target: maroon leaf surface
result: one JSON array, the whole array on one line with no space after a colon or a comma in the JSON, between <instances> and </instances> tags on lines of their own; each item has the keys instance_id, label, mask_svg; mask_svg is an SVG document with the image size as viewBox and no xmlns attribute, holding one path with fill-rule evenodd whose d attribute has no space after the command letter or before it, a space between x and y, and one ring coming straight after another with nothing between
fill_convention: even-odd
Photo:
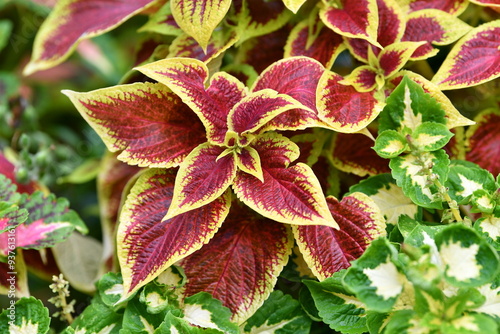
<instances>
[{"instance_id":1,"label":"maroon leaf surface","mask_svg":"<svg viewBox=\"0 0 500 334\"><path fill-rule=\"evenodd\" d=\"M169 170L160 170L150 169L141 175L128 197L121 214L117 238L118 254L124 281L125 294L124 299L142 286L155 278L169 266L197 250L212 238L228 214L230 202L228 196L221 196L216 200L209 204L184 214L179 215L169 220L163 220L171 203L173 192L175 174Z\"/></svg>"},{"instance_id":2,"label":"maroon leaf surface","mask_svg":"<svg viewBox=\"0 0 500 334\"><path fill-rule=\"evenodd\" d=\"M185 289L185 296L189 296L201 291L209 292L233 312L233 322L242 323L261 305L271 292L276 282L278 276L287 261L293 245L293 238L285 225L263 218L259 218L245 207L233 203L229 215L217 234L202 249L183 260L181 264L188 279Z\"/></svg>"},{"instance_id":3,"label":"maroon leaf surface","mask_svg":"<svg viewBox=\"0 0 500 334\"><path fill-rule=\"evenodd\" d=\"M339 225L340 231L326 226L293 226L295 237L300 250L313 273L321 280L328 278L336 272L350 266L350 261L360 257L371 241L385 234L385 221L377 205L368 196L361 193L354 193L339 201L330 195L327 199L330 211Z\"/></svg>"}]
</instances>

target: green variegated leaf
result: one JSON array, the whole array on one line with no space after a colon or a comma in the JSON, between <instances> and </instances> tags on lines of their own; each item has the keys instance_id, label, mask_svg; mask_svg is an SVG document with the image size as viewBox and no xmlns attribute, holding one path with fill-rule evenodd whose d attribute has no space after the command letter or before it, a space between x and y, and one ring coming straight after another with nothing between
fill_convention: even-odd
<instances>
[{"instance_id":1,"label":"green variegated leaf","mask_svg":"<svg viewBox=\"0 0 500 334\"><path fill-rule=\"evenodd\" d=\"M394 130L385 130L378 135L376 139L375 144L373 148L381 157L388 159L393 158L410 149L409 148L406 138L400 133Z\"/></svg>"},{"instance_id":2,"label":"green variegated leaf","mask_svg":"<svg viewBox=\"0 0 500 334\"><path fill-rule=\"evenodd\" d=\"M395 263L397 263L397 250L386 239L382 238L373 241L360 258L353 262L343 278L344 285L356 295L359 300L365 304L367 309L383 312L390 311L400 296L404 289L405 285L409 284L406 278L399 270Z\"/></svg>"},{"instance_id":3,"label":"green variegated leaf","mask_svg":"<svg viewBox=\"0 0 500 334\"><path fill-rule=\"evenodd\" d=\"M122 275L115 273L107 273L98 281L97 286L101 300L105 305L111 308L119 301L124 292L123 282Z\"/></svg>"},{"instance_id":4,"label":"green variegated leaf","mask_svg":"<svg viewBox=\"0 0 500 334\"><path fill-rule=\"evenodd\" d=\"M10 299L10 304L3 311L0 315L0 332L14 334L14 333L31 334L44 334L48 332L51 319L50 319L48 310L41 301L33 297L28 298L24 297L15 302L15 299Z\"/></svg>"},{"instance_id":5,"label":"green variegated leaf","mask_svg":"<svg viewBox=\"0 0 500 334\"><path fill-rule=\"evenodd\" d=\"M329 210L318 180L310 167L301 163L289 167L290 163L298 158L299 152L297 146L287 138L277 134L268 133L260 136L252 143L252 147L257 151L261 159L264 183L250 174L238 171L232 188L240 200L241 200L252 209L268 218L287 224L308 225L325 225L338 228L337 224L332 217Z\"/></svg>"},{"instance_id":6,"label":"green variegated leaf","mask_svg":"<svg viewBox=\"0 0 500 334\"><path fill-rule=\"evenodd\" d=\"M207 143L204 143L195 148L186 158L180 168L176 178L172 202L164 219L165 220L172 218L178 215L204 206L212 202L223 195L236 177L237 165L234 154L224 155L224 148Z\"/></svg>"},{"instance_id":7,"label":"green variegated leaf","mask_svg":"<svg viewBox=\"0 0 500 334\"><path fill-rule=\"evenodd\" d=\"M238 325L230 321L232 314L230 310L222 305L221 301L214 299L208 292L200 292L189 297L185 298L183 312L184 310L184 320L185 320L194 325L199 327L216 329L222 332L230 334L239 334L239 329Z\"/></svg>"},{"instance_id":8,"label":"green variegated leaf","mask_svg":"<svg viewBox=\"0 0 500 334\"><path fill-rule=\"evenodd\" d=\"M474 192L471 201L472 207L471 212L479 212L488 214L492 214L497 204L492 194L484 189L479 189ZM465 190L465 187L462 188Z\"/></svg>"},{"instance_id":9,"label":"green variegated leaf","mask_svg":"<svg viewBox=\"0 0 500 334\"><path fill-rule=\"evenodd\" d=\"M399 85L405 76L407 77L422 87L423 91L437 101L438 105L445 111L445 123L449 129L476 124L473 121L463 116L459 112L450 100L437 86L420 75L410 71L402 70L385 83L387 87L393 87ZM438 119L432 119L426 118L431 115L426 115L423 120L426 121L432 121L442 123L440 120L440 113L434 105L431 109L433 114L437 112ZM423 110L424 114L425 110Z\"/></svg>"},{"instance_id":10,"label":"green variegated leaf","mask_svg":"<svg viewBox=\"0 0 500 334\"><path fill-rule=\"evenodd\" d=\"M157 283L157 279L144 286L140 293L139 297L139 301L146 307L147 313L152 314L163 314L169 305L168 294L170 287L167 287L163 284Z\"/></svg>"},{"instance_id":11,"label":"green variegated leaf","mask_svg":"<svg viewBox=\"0 0 500 334\"><path fill-rule=\"evenodd\" d=\"M466 204L473 194L481 203L480 197L476 197L476 191L481 190L487 191L492 194L497 188L492 174L473 163L466 161L452 161L447 181L445 185L449 190L449 196L460 204ZM486 202L484 206L488 206Z\"/></svg>"},{"instance_id":12,"label":"green variegated leaf","mask_svg":"<svg viewBox=\"0 0 500 334\"><path fill-rule=\"evenodd\" d=\"M461 224L456 224L448 227L440 233L436 235L436 242L441 259L445 267L445 278L449 283L459 287L477 287L489 282L498 275L500 268L500 264L499 257L495 249L484 240L476 231Z\"/></svg>"},{"instance_id":13,"label":"green variegated leaf","mask_svg":"<svg viewBox=\"0 0 500 334\"><path fill-rule=\"evenodd\" d=\"M362 181L356 185L350 188L350 193L355 192L362 192L369 196L378 206L385 217L387 224L397 225L400 216L405 215L415 219L418 216L419 210L417 206L406 196L401 188L397 186L395 181L390 174L382 174L380 175L373 176Z\"/></svg>"},{"instance_id":14,"label":"green variegated leaf","mask_svg":"<svg viewBox=\"0 0 500 334\"><path fill-rule=\"evenodd\" d=\"M434 151L439 149L445 146L449 141L453 135L453 133L449 131L446 125L444 124L432 122L424 122L416 127L413 132L412 135L413 144L417 146L419 150L424 151Z\"/></svg>"},{"instance_id":15,"label":"green variegated leaf","mask_svg":"<svg viewBox=\"0 0 500 334\"><path fill-rule=\"evenodd\" d=\"M69 331L63 332L64 334L69 333L73 333L77 334L81 333L90 334L100 334L104 333L109 334L118 334L121 329L123 317L123 313L118 313L103 303L99 295L97 295L92 300L91 304L85 308L83 312L72 322L71 326L74 331Z\"/></svg>"},{"instance_id":16,"label":"green variegated leaf","mask_svg":"<svg viewBox=\"0 0 500 334\"><path fill-rule=\"evenodd\" d=\"M496 20L484 24L472 30L456 43L434 76L432 80L442 90L463 88L481 84L482 83L493 80L500 76L500 56L498 51L498 47L500 31L500 21Z\"/></svg>"},{"instance_id":17,"label":"green variegated leaf","mask_svg":"<svg viewBox=\"0 0 500 334\"><path fill-rule=\"evenodd\" d=\"M498 332L499 327L496 321L490 317L483 314L479 314L467 313L460 317L446 323L441 326L442 333L472 334L491 333Z\"/></svg>"},{"instance_id":18,"label":"green variegated leaf","mask_svg":"<svg viewBox=\"0 0 500 334\"><path fill-rule=\"evenodd\" d=\"M493 246L498 250L500 250L500 210L497 205L496 212L485 217L480 218L474 223L474 228L482 233L489 239L493 241Z\"/></svg>"},{"instance_id":19,"label":"green variegated leaf","mask_svg":"<svg viewBox=\"0 0 500 334\"><path fill-rule=\"evenodd\" d=\"M172 0L170 3L172 13L175 20L181 29L193 37L200 45L205 50L206 50L208 43L213 32L225 16L231 4L231 0L205 0L201 1L191 0Z\"/></svg>"},{"instance_id":20,"label":"green variegated leaf","mask_svg":"<svg viewBox=\"0 0 500 334\"><path fill-rule=\"evenodd\" d=\"M311 292L315 304L323 321L329 325L334 330L349 334L360 334L367 331L366 322L366 316L365 311L366 305L357 298L352 293L347 291L342 281L345 272L344 270L336 273L331 277L319 282L306 280L304 283Z\"/></svg>"},{"instance_id":21,"label":"green variegated leaf","mask_svg":"<svg viewBox=\"0 0 500 334\"><path fill-rule=\"evenodd\" d=\"M120 221L117 234L118 253L124 284L124 294L121 300L125 299L147 283L155 278L171 265L202 247L206 242L212 238L228 214L230 204L229 193L224 194L211 203L187 213L178 215L172 219L164 220L165 215L170 207L174 190L174 180L175 174L169 170L157 170L151 169L142 174L131 190L121 212Z\"/></svg>"},{"instance_id":22,"label":"green variegated leaf","mask_svg":"<svg viewBox=\"0 0 500 334\"><path fill-rule=\"evenodd\" d=\"M298 301L280 291L274 291L259 309L246 321L243 333L283 333L306 334L310 333L311 320L304 311Z\"/></svg>"},{"instance_id":23,"label":"green variegated leaf","mask_svg":"<svg viewBox=\"0 0 500 334\"><path fill-rule=\"evenodd\" d=\"M471 310L478 313L483 313L491 316L497 319L500 319L500 287L496 286L496 287L492 284L488 284L478 287L478 290L485 299L484 303L483 303L478 307Z\"/></svg>"},{"instance_id":24,"label":"green variegated leaf","mask_svg":"<svg viewBox=\"0 0 500 334\"><path fill-rule=\"evenodd\" d=\"M132 16L151 5L154 0L139 0L131 2L122 0L65 0L56 2L57 4L40 28L35 39L32 58L29 64L24 68L24 74L27 75L37 71L50 68L64 61L76 47L79 42L104 33L116 27Z\"/></svg>"},{"instance_id":25,"label":"green variegated leaf","mask_svg":"<svg viewBox=\"0 0 500 334\"><path fill-rule=\"evenodd\" d=\"M113 152L121 152L117 158L132 165L168 168L178 166L193 148L205 141L205 132L202 125L194 114L165 85L146 83L136 83L134 84L110 87L86 93L77 93L69 91L63 91L71 100L82 115L103 140L109 150Z\"/></svg>"},{"instance_id":26,"label":"green variegated leaf","mask_svg":"<svg viewBox=\"0 0 500 334\"><path fill-rule=\"evenodd\" d=\"M424 122L433 122L445 124L445 114L443 109L437 101L423 90L421 86L405 76L387 99L387 103L380 115L379 133L386 130L395 130L399 132L406 133L413 131Z\"/></svg>"},{"instance_id":27,"label":"green variegated leaf","mask_svg":"<svg viewBox=\"0 0 500 334\"><path fill-rule=\"evenodd\" d=\"M192 326L189 322L182 318L178 317L171 313L167 313L165 319L161 325L154 331L154 334L221 334L222 332L216 329L210 328L206 329L194 326Z\"/></svg>"},{"instance_id":28,"label":"green variegated leaf","mask_svg":"<svg viewBox=\"0 0 500 334\"><path fill-rule=\"evenodd\" d=\"M152 334L156 328L160 326L164 319L166 312L161 313L157 314L149 312L149 309L143 303L138 300L138 298L135 298L127 303L126 308L123 314L122 329L121 327L120 334Z\"/></svg>"},{"instance_id":29,"label":"green variegated leaf","mask_svg":"<svg viewBox=\"0 0 500 334\"><path fill-rule=\"evenodd\" d=\"M0 51L5 48L6 45L9 40L10 35L12 31L12 22L7 20L0 20Z\"/></svg>"},{"instance_id":30,"label":"green variegated leaf","mask_svg":"<svg viewBox=\"0 0 500 334\"><path fill-rule=\"evenodd\" d=\"M417 156L410 154L391 159L390 166L392 170L392 174L398 184L403 190L405 194L416 204L428 208L442 208L442 200L436 196L439 191L436 185L434 185L429 177L432 172L440 181L446 181L448 172L449 159L444 150L440 150L433 152L423 152Z\"/></svg>"}]
</instances>

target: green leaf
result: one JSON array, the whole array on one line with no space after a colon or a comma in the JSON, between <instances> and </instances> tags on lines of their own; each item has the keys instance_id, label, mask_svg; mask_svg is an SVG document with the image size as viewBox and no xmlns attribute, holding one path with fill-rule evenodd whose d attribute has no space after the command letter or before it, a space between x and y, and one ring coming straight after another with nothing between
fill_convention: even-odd
<instances>
[{"instance_id":1,"label":"green leaf","mask_svg":"<svg viewBox=\"0 0 500 334\"><path fill-rule=\"evenodd\" d=\"M253 316L248 319L244 328L244 333L265 333L296 334L307 334L310 332L311 320L302 309L298 301L294 300L291 296L285 295L280 291L274 291L260 308L255 312Z\"/></svg>"},{"instance_id":2,"label":"green leaf","mask_svg":"<svg viewBox=\"0 0 500 334\"><path fill-rule=\"evenodd\" d=\"M327 323L334 330L349 334L355 334L367 332L365 313L365 305L347 290L342 282L345 270L341 270L331 277L319 282L305 279L304 283L310 291L323 322Z\"/></svg>"},{"instance_id":3,"label":"green leaf","mask_svg":"<svg viewBox=\"0 0 500 334\"><path fill-rule=\"evenodd\" d=\"M377 153L381 157L389 159L397 156L409 149L408 144L404 136L400 133L394 130L385 130L378 135L375 142L375 146L373 148Z\"/></svg>"},{"instance_id":4,"label":"green leaf","mask_svg":"<svg viewBox=\"0 0 500 334\"><path fill-rule=\"evenodd\" d=\"M467 202L471 197L477 200L485 206L488 206L485 201L486 198L482 200L480 199L484 193L480 192L476 192L483 190L492 193L497 189L494 178L491 173L475 164L467 161L461 161L457 160L451 162L447 181L445 185L449 190L448 192L451 198L455 200L460 204L467 204Z\"/></svg>"},{"instance_id":5,"label":"green leaf","mask_svg":"<svg viewBox=\"0 0 500 334\"><path fill-rule=\"evenodd\" d=\"M85 333L92 334L96 333L118 334L121 328L123 315L115 312L115 311L104 304L99 295L96 295L92 301L91 305L86 308L75 320L71 325L75 330L75 333Z\"/></svg>"},{"instance_id":6,"label":"green leaf","mask_svg":"<svg viewBox=\"0 0 500 334\"><path fill-rule=\"evenodd\" d=\"M136 298L135 298L128 302L123 316L122 330L121 328L120 334L130 333L131 334L148 334L153 333L154 329L160 326L164 319L166 312L157 314L153 314L148 311L147 307Z\"/></svg>"},{"instance_id":7,"label":"green leaf","mask_svg":"<svg viewBox=\"0 0 500 334\"><path fill-rule=\"evenodd\" d=\"M384 237L373 241L362 256L352 263L352 266L347 271L343 281L346 287L355 293L361 302L366 304L367 309L374 310L381 312L386 312L391 310L407 283L405 276L401 273L395 263L397 263L397 250Z\"/></svg>"},{"instance_id":8,"label":"green leaf","mask_svg":"<svg viewBox=\"0 0 500 334\"><path fill-rule=\"evenodd\" d=\"M97 286L102 302L108 307L112 307L119 301L121 297L124 292L123 281L121 274L111 272L106 274L98 281Z\"/></svg>"},{"instance_id":9,"label":"green leaf","mask_svg":"<svg viewBox=\"0 0 500 334\"><path fill-rule=\"evenodd\" d=\"M440 233L436 235L436 241L442 261L445 266L445 277L446 281L453 285L460 287L476 287L485 284L495 278L499 271L500 267L499 257L495 249L473 229L460 224L455 224L446 228Z\"/></svg>"},{"instance_id":10,"label":"green leaf","mask_svg":"<svg viewBox=\"0 0 500 334\"><path fill-rule=\"evenodd\" d=\"M428 208L434 208L438 209L442 208L442 200L437 196L439 189L432 183L431 174L443 183L447 179L449 160L447 155L444 150L439 150L434 152L423 152L418 155L409 154L391 159L390 166L392 170L392 174L398 185L402 188L404 192L415 204Z\"/></svg>"},{"instance_id":11,"label":"green leaf","mask_svg":"<svg viewBox=\"0 0 500 334\"><path fill-rule=\"evenodd\" d=\"M0 20L0 51L5 48L9 40L10 35L12 31L12 22L8 20Z\"/></svg>"},{"instance_id":12,"label":"green leaf","mask_svg":"<svg viewBox=\"0 0 500 334\"><path fill-rule=\"evenodd\" d=\"M0 315L0 333L23 333L44 334L48 332L51 319L50 319L48 310L41 301L33 297L28 298L24 297L15 302L15 299L10 299L10 303L8 307L6 307Z\"/></svg>"},{"instance_id":13,"label":"green leaf","mask_svg":"<svg viewBox=\"0 0 500 334\"><path fill-rule=\"evenodd\" d=\"M379 134L386 130L394 130L405 134L415 130L418 126L424 122L433 122L446 124L445 113L440 104L429 94L425 93L422 87L407 77L405 76L400 83L386 100L386 105L380 115Z\"/></svg>"},{"instance_id":14,"label":"green leaf","mask_svg":"<svg viewBox=\"0 0 500 334\"><path fill-rule=\"evenodd\" d=\"M481 314L468 313L447 323L444 323L441 327L441 333L454 334L470 334L493 333L498 333L498 326L494 319L488 316Z\"/></svg>"},{"instance_id":15,"label":"green leaf","mask_svg":"<svg viewBox=\"0 0 500 334\"><path fill-rule=\"evenodd\" d=\"M184 309L184 319L188 321L192 324L204 328L210 328L219 330L225 333L233 334L238 334L239 330L238 326L230 321L232 314L230 310L222 305L221 301L214 299L209 293L201 292L189 297L184 300L185 304Z\"/></svg>"},{"instance_id":16,"label":"green leaf","mask_svg":"<svg viewBox=\"0 0 500 334\"><path fill-rule=\"evenodd\" d=\"M418 148L422 151L434 151L439 149L445 146L454 134L448 130L448 128L445 124L432 122L424 122L415 128L412 134L412 138Z\"/></svg>"},{"instance_id":17,"label":"green leaf","mask_svg":"<svg viewBox=\"0 0 500 334\"><path fill-rule=\"evenodd\" d=\"M216 329L205 329L191 326L187 321L170 313L168 313L165 318L164 322L155 330L154 334L216 334L221 334L222 332Z\"/></svg>"},{"instance_id":18,"label":"green leaf","mask_svg":"<svg viewBox=\"0 0 500 334\"><path fill-rule=\"evenodd\" d=\"M140 300L143 304L147 306L147 312L152 314L156 314L161 312L168 308L169 302L165 285L161 284L158 284L154 281L144 286L140 294Z\"/></svg>"},{"instance_id":19,"label":"green leaf","mask_svg":"<svg viewBox=\"0 0 500 334\"><path fill-rule=\"evenodd\" d=\"M413 333L409 330L413 327L418 327L412 321L416 315L413 310L400 310L402 311L395 312L390 319L390 321L387 325L384 331L384 334L400 334Z\"/></svg>"}]
</instances>

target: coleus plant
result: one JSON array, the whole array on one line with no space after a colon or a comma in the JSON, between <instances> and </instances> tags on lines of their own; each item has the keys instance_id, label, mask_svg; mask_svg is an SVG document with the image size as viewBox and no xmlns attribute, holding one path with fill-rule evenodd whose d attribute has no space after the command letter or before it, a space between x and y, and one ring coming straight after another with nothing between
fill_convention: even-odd
<instances>
[{"instance_id":1,"label":"coleus plant","mask_svg":"<svg viewBox=\"0 0 500 334\"><path fill-rule=\"evenodd\" d=\"M92 305L67 332L103 331L133 331L124 319L141 319L141 331L196 332L184 319L192 299L201 291L208 292L232 312L222 323L229 327L209 327L215 332L237 330L227 322L238 324L241 331L278 330L282 318L265 321L260 313L290 301L272 291L293 249L295 261L304 263L321 282L307 281L300 299L312 319L329 324L335 330L348 333L410 331L435 332L443 331L496 332L499 314L489 310L498 304L498 181L493 177L500 169L497 159L490 158L498 145L498 103L474 117L475 123L461 115L443 91L485 84L499 77L499 22L489 10L481 11L491 22L463 22L468 6L499 9L495 1L403 1L389 0L343 1L158 1L60 0L37 36L32 59L24 73L49 68L65 60L81 40L109 31L139 12L151 18L141 30L167 36L145 62L124 77L123 84L86 93L63 91L120 161L146 168L136 177L120 212L116 240L122 278L111 302L101 302L102 288ZM179 309L170 313L149 308L137 296L153 286L175 264L183 268L188 281L178 288ZM352 187L346 195L340 172L372 176ZM435 72L429 65L439 49L458 40ZM110 323L95 325L89 319L97 312L111 312ZM467 258L465 273L457 273L454 252ZM347 56L352 65L341 68ZM219 304L217 313L227 314ZM308 331L309 321L299 330Z\"/></svg>"}]
</instances>

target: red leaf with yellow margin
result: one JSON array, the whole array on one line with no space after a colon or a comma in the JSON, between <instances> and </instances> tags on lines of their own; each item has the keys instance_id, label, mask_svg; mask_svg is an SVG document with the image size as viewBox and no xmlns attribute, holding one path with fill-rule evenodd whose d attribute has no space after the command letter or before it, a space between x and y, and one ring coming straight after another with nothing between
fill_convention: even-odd
<instances>
[{"instance_id":1,"label":"red leaf with yellow margin","mask_svg":"<svg viewBox=\"0 0 500 334\"><path fill-rule=\"evenodd\" d=\"M286 226L264 218L259 218L246 207L233 204L229 215L217 234L199 251L189 256L180 263L184 270L188 280L185 286L185 297L189 296L201 291L209 292L233 312L233 321L239 324L243 323L267 298L273 289L279 274L288 260L293 244L293 237Z\"/></svg>"},{"instance_id":2,"label":"red leaf with yellow margin","mask_svg":"<svg viewBox=\"0 0 500 334\"><path fill-rule=\"evenodd\" d=\"M343 80L342 76L330 71L326 71L323 75L318 85L317 105L319 116L334 130L339 132L350 133L358 132L363 129L373 121L382 110L383 104L376 99L372 92L359 92L353 87L349 85L343 85L338 82Z\"/></svg>"},{"instance_id":3,"label":"red leaf with yellow margin","mask_svg":"<svg viewBox=\"0 0 500 334\"><path fill-rule=\"evenodd\" d=\"M288 168L290 163L298 158L299 154L298 147L286 137L273 133L260 135L251 145L258 153L261 160L263 176L263 182L250 174L238 171L233 184L233 189L239 199L252 209L266 217L282 223L303 225L318 224L326 225L337 228L336 224L328 210L320 184L310 167L301 163Z\"/></svg>"},{"instance_id":4,"label":"red leaf with yellow margin","mask_svg":"<svg viewBox=\"0 0 500 334\"><path fill-rule=\"evenodd\" d=\"M171 204L175 174L170 170L149 169L141 175L128 196L121 213L117 237L118 248L117 252L123 276L125 293L122 299L126 298L138 289L155 278L171 265L199 249L212 238L228 214L230 206L230 197L228 192L211 203L202 207L180 215L168 220L162 220Z\"/></svg>"},{"instance_id":5,"label":"red leaf with yellow margin","mask_svg":"<svg viewBox=\"0 0 500 334\"><path fill-rule=\"evenodd\" d=\"M223 31L215 31L208 43L206 50L202 49L200 45L190 36L186 34L182 34L179 36L170 44L168 58L184 57L197 59L207 63L220 55L230 47L237 41L237 36L235 32L231 32L227 33Z\"/></svg>"},{"instance_id":6,"label":"red leaf with yellow margin","mask_svg":"<svg viewBox=\"0 0 500 334\"><path fill-rule=\"evenodd\" d=\"M361 256L371 241L385 234L385 220L375 202L366 195L358 192L345 197L340 202L330 195L327 200L331 213L341 228L337 230L326 226L292 226L296 241L305 260L315 275L321 280L328 278L338 271L350 267L350 262Z\"/></svg>"},{"instance_id":7,"label":"red leaf with yellow margin","mask_svg":"<svg viewBox=\"0 0 500 334\"><path fill-rule=\"evenodd\" d=\"M60 0L39 30L34 43L32 59L23 71L25 75L41 70L50 68L63 62L75 48L79 41L102 34L114 28L132 16L146 8L155 1L151 0L138 0L134 1L118 0Z\"/></svg>"},{"instance_id":8,"label":"red leaf with yellow margin","mask_svg":"<svg viewBox=\"0 0 500 334\"><path fill-rule=\"evenodd\" d=\"M213 32L225 16L231 5L231 0L171 0L170 4L172 13L177 23L182 30L194 38L200 45L206 51L211 36Z\"/></svg>"},{"instance_id":9,"label":"red leaf with yellow margin","mask_svg":"<svg viewBox=\"0 0 500 334\"><path fill-rule=\"evenodd\" d=\"M438 50L433 48L431 44L440 45L446 45L454 42L472 29L469 25L452 15L437 9L426 9L410 13L407 17L406 29L402 41L426 41L427 43L419 47L412 56L412 59L423 59L428 58L437 54Z\"/></svg>"},{"instance_id":10,"label":"red leaf with yellow margin","mask_svg":"<svg viewBox=\"0 0 500 334\"><path fill-rule=\"evenodd\" d=\"M315 20L310 27L309 20L306 19L295 26L288 37L284 57L303 56L315 59L321 63L326 68L331 68L336 58L345 48L342 36L336 33L332 30L324 25L321 20Z\"/></svg>"},{"instance_id":11,"label":"red leaf with yellow margin","mask_svg":"<svg viewBox=\"0 0 500 334\"><path fill-rule=\"evenodd\" d=\"M500 1L498 0L468 0L476 5L488 7L495 9L496 9L500 8Z\"/></svg>"},{"instance_id":12,"label":"red leaf with yellow margin","mask_svg":"<svg viewBox=\"0 0 500 334\"><path fill-rule=\"evenodd\" d=\"M21 250L18 250L14 256L14 251L11 256L5 260L8 262L0 262L0 295L8 295L10 299L14 300L11 294L14 294L15 298L28 297L30 296L28 282L28 276L27 267Z\"/></svg>"},{"instance_id":13,"label":"red leaf with yellow margin","mask_svg":"<svg viewBox=\"0 0 500 334\"><path fill-rule=\"evenodd\" d=\"M195 148L186 158L180 168L176 178L174 191L171 205L164 219L169 219L178 215L203 206L215 200L223 194L232 183L236 175L237 165L233 154L222 155L226 148L205 143Z\"/></svg>"},{"instance_id":14,"label":"red leaf with yellow margin","mask_svg":"<svg viewBox=\"0 0 500 334\"><path fill-rule=\"evenodd\" d=\"M341 171L352 173L362 177L368 175L374 175L384 173L390 173L388 159L381 158L372 148L374 144L373 140L365 135L361 134L348 134L338 133L335 135L331 158L332 164Z\"/></svg>"},{"instance_id":15,"label":"red leaf with yellow margin","mask_svg":"<svg viewBox=\"0 0 500 334\"><path fill-rule=\"evenodd\" d=\"M467 8L468 4L468 0L411 0L409 1L405 0L405 2L409 2L407 12L412 12L424 9L437 9L451 14L457 16L463 12Z\"/></svg>"},{"instance_id":16,"label":"red leaf with yellow margin","mask_svg":"<svg viewBox=\"0 0 500 334\"><path fill-rule=\"evenodd\" d=\"M283 94L279 94L275 91L271 89L264 89L251 93L234 106L228 116L228 126L229 130L240 134L261 132L268 128L267 123L282 114L290 110L303 107L304 106L288 95Z\"/></svg>"},{"instance_id":17,"label":"red leaf with yellow margin","mask_svg":"<svg viewBox=\"0 0 500 334\"><path fill-rule=\"evenodd\" d=\"M441 90L465 88L483 83L500 77L500 53L499 49L500 41L500 20L496 20L482 25L472 30L456 43L431 81L439 86Z\"/></svg>"},{"instance_id":18,"label":"red leaf with yellow margin","mask_svg":"<svg viewBox=\"0 0 500 334\"><path fill-rule=\"evenodd\" d=\"M405 27L405 19L404 14L398 4L395 0L377 0L378 14L377 42L383 47L399 42L403 34ZM372 50L375 55L378 55L381 49L369 44L366 40L349 38L350 39L345 39L349 49L354 56L361 61L368 62L368 47Z\"/></svg>"},{"instance_id":19,"label":"red leaf with yellow margin","mask_svg":"<svg viewBox=\"0 0 500 334\"><path fill-rule=\"evenodd\" d=\"M230 75L220 72L213 75L210 81L210 86L205 90L205 83L209 75L209 71L206 65L202 62L195 59L181 58L173 58L159 61L142 66L136 69L146 75L166 85L186 103L200 118L206 129L208 141L217 144L223 144L227 130L227 118L230 111L241 99L247 95L247 89L240 81Z\"/></svg>"},{"instance_id":20,"label":"red leaf with yellow margin","mask_svg":"<svg viewBox=\"0 0 500 334\"><path fill-rule=\"evenodd\" d=\"M118 217L122 201L122 196L129 182L141 169L136 166L132 166L117 160L117 154L112 154L108 152L102 159L100 170L97 179L97 185L102 233L103 244L110 245L110 247L105 247L103 254L103 264L105 272L116 270L115 249L115 242L116 230L118 223Z\"/></svg>"},{"instance_id":21,"label":"red leaf with yellow margin","mask_svg":"<svg viewBox=\"0 0 500 334\"><path fill-rule=\"evenodd\" d=\"M291 57L276 62L271 65L265 70L261 74L254 84L252 91L256 92L263 89L272 89L281 94L285 94L293 98L302 104L305 108L296 109L290 110L276 117L269 123L267 128L275 130L293 130L304 129L308 127L324 125L318 116L315 103L316 95L316 91L319 80L325 69L318 61L307 57Z\"/></svg>"},{"instance_id":22,"label":"red leaf with yellow margin","mask_svg":"<svg viewBox=\"0 0 500 334\"><path fill-rule=\"evenodd\" d=\"M121 152L117 158L132 165L152 167L163 167L167 168L179 165L191 150L200 144L206 141L204 128L196 115L174 94L162 84L140 83L110 87L86 93L78 93L70 91L63 91L71 100L81 114L100 136L111 152Z\"/></svg>"},{"instance_id":23,"label":"red leaf with yellow margin","mask_svg":"<svg viewBox=\"0 0 500 334\"><path fill-rule=\"evenodd\" d=\"M338 0L339 8L324 4L320 11L320 17L327 27L339 34L351 38L357 38L364 39L374 45L379 46L377 41L378 13L376 0L360 0L358 1Z\"/></svg>"},{"instance_id":24,"label":"red leaf with yellow margin","mask_svg":"<svg viewBox=\"0 0 500 334\"><path fill-rule=\"evenodd\" d=\"M468 152L466 154L466 159L477 164L483 168L486 169L496 176L500 173L500 150L500 113L492 108L481 113L475 118L476 124L470 127L466 132L466 136Z\"/></svg>"}]
</instances>

